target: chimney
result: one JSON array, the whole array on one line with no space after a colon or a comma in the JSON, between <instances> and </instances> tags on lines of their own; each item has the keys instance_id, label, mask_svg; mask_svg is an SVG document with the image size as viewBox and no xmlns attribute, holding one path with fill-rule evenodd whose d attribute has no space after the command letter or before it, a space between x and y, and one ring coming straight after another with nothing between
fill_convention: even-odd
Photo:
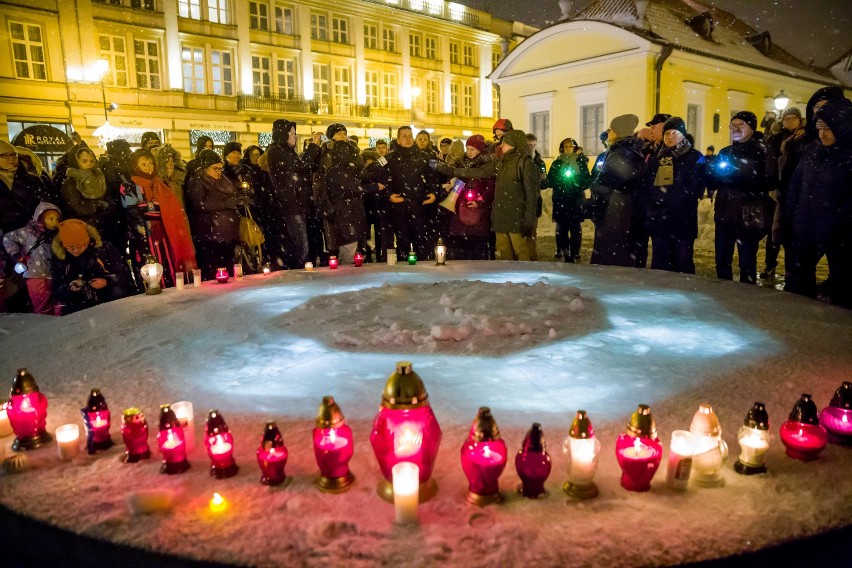
<instances>
[{"instance_id":1,"label":"chimney","mask_svg":"<svg viewBox=\"0 0 852 568\"><path fill-rule=\"evenodd\" d=\"M635 6L638 18L637 22L640 27L646 27L646 14L649 2L649 0L635 0Z\"/></svg>"},{"instance_id":2,"label":"chimney","mask_svg":"<svg viewBox=\"0 0 852 568\"><path fill-rule=\"evenodd\" d=\"M573 0L559 0L558 3L562 13L560 20L564 20L570 18L573 11L573 4L574 4Z\"/></svg>"}]
</instances>

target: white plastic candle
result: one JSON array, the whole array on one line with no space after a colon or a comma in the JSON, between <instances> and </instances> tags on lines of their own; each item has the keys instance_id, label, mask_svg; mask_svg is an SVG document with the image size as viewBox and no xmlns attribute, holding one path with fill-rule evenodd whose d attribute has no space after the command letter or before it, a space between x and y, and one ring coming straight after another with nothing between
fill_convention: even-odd
<instances>
[{"instance_id":1,"label":"white plastic candle","mask_svg":"<svg viewBox=\"0 0 852 568\"><path fill-rule=\"evenodd\" d=\"M55 432L55 438L57 443L59 458L63 461L69 461L79 454L79 436L80 430L78 425L74 424L66 424L57 428Z\"/></svg>"},{"instance_id":2,"label":"white plastic candle","mask_svg":"<svg viewBox=\"0 0 852 568\"><path fill-rule=\"evenodd\" d=\"M175 285L177 290L183 290L184 288L184 273L182 272L176 272L175 275Z\"/></svg>"},{"instance_id":3,"label":"white plastic candle","mask_svg":"<svg viewBox=\"0 0 852 568\"><path fill-rule=\"evenodd\" d=\"M11 424L9 420L6 408L6 403L0 404L0 438L12 435L13 431Z\"/></svg>"},{"instance_id":4,"label":"white plastic candle","mask_svg":"<svg viewBox=\"0 0 852 568\"><path fill-rule=\"evenodd\" d=\"M193 450L195 446L193 405L188 401L179 401L170 406L181 425L186 443L187 451Z\"/></svg>"},{"instance_id":5,"label":"white plastic candle","mask_svg":"<svg viewBox=\"0 0 852 568\"><path fill-rule=\"evenodd\" d=\"M591 483L595 475L597 464L597 456L600 450L600 442L595 438L579 439L571 438L569 442L570 446L570 458L569 479L572 483L583 486Z\"/></svg>"},{"instance_id":6,"label":"white plastic candle","mask_svg":"<svg viewBox=\"0 0 852 568\"><path fill-rule=\"evenodd\" d=\"M234 276L237 280L239 280L243 278L243 268L241 264L234 264L233 268Z\"/></svg>"},{"instance_id":7,"label":"white plastic candle","mask_svg":"<svg viewBox=\"0 0 852 568\"><path fill-rule=\"evenodd\" d=\"M688 431L684 430L673 430L669 451L669 458L667 474L667 485L674 489L685 490L687 487L692 467L692 462L697 440L695 435Z\"/></svg>"},{"instance_id":8,"label":"white plastic candle","mask_svg":"<svg viewBox=\"0 0 852 568\"><path fill-rule=\"evenodd\" d=\"M199 269L194 269L192 270L193 278L193 286L196 287L200 287L201 285L201 270Z\"/></svg>"},{"instance_id":9,"label":"white plastic candle","mask_svg":"<svg viewBox=\"0 0 852 568\"><path fill-rule=\"evenodd\" d=\"M392 467L392 471L395 513L396 522L400 524L409 524L417 521L417 508L419 497L419 467L415 464L408 462L399 462Z\"/></svg>"}]
</instances>

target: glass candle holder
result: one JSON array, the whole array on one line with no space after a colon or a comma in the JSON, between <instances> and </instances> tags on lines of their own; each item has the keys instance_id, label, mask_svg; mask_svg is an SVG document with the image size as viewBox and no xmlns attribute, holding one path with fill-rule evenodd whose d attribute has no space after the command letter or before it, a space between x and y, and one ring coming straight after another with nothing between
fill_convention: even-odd
<instances>
[{"instance_id":1,"label":"glass candle holder","mask_svg":"<svg viewBox=\"0 0 852 568\"><path fill-rule=\"evenodd\" d=\"M461 464L469 485L466 498L469 503L482 506L498 502L502 499L499 489L499 478L505 468L507 460L507 450L505 442L501 439L496 423L488 407L481 407L471 427L471 432L461 448Z\"/></svg>"},{"instance_id":2,"label":"glass candle holder","mask_svg":"<svg viewBox=\"0 0 852 568\"><path fill-rule=\"evenodd\" d=\"M568 480L563 486L563 490L570 496L581 499L592 498L598 496L598 489L594 481L595 474L597 469L601 446L599 441L594 434L594 430L585 410L579 410L572 423L568 438L563 445L563 451L568 455Z\"/></svg>"},{"instance_id":3,"label":"glass candle holder","mask_svg":"<svg viewBox=\"0 0 852 568\"><path fill-rule=\"evenodd\" d=\"M823 409L820 414L820 422L827 432L831 443L847 446L852 446L852 382L844 382L836 391L830 402L829 406Z\"/></svg>"},{"instance_id":4,"label":"glass candle holder","mask_svg":"<svg viewBox=\"0 0 852 568\"><path fill-rule=\"evenodd\" d=\"M260 482L265 485L276 486L284 483L286 476L285 470L288 457L288 452L279 429L274 421L266 422L262 439L256 455L258 464L262 474Z\"/></svg>"},{"instance_id":5,"label":"glass candle holder","mask_svg":"<svg viewBox=\"0 0 852 568\"><path fill-rule=\"evenodd\" d=\"M87 433L87 453L94 454L98 451L107 449L113 446L113 441L110 435L111 416L105 399L99 389L92 389L85 407L81 409L81 412Z\"/></svg>"},{"instance_id":6,"label":"glass candle holder","mask_svg":"<svg viewBox=\"0 0 852 568\"><path fill-rule=\"evenodd\" d=\"M721 425L711 405L707 403L701 403L694 416L689 430L696 436L695 441L691 475L691 481L701 487L717 487L725 484L721 473L728 456L728 448L721 436L722 432Z\"/></svg>"},{"instance_id":7,"label":"glass candle holder","mask_svg":"<svg viewBox=\"0 0 852 568\"><path fill-rule=\"evenodd\" d=\"M546 449L542 427L540 423L534 423L522 442L522 447L515 457L515 467L523 485L518 489L525 497L534 499L544 496L546 492L544 485L552 470L552 460Z\"/></svg>"},{"instance_id":8,"label":"glass candle holder","mask_svg":"<svg viewBox=\"0 0 852 568\"><path fill-rule=\"evenodd\" d=\"M316 426L313 430L313 444L315 456L321 474L316 481L317 486L322 490L328 492L341 492L349 489L354 481L354 477L349 468L349 462L353 454L354 447L352 430L345 422L343 415L333 397L327 395L323 399L318 411Z\"/></svg>"},{"instance_id":9,"label":"glass candle holder","mask_svg":"<svg viewBox=\"0 0 852 568\"><path fill-rule=\"evenodd\" d=\"M233 436L224 418L218 410L210 410L205 425L205 447L211 462L210 475L220 479L232 477L237 474L239 468L234 459L234 443Z\"/></svg>"},{"instance_id":10,"label":"glass candle holder","mask_svg":"<svg viewBox=\"0 0 852 568\"><path fill-rule=\"evenodd\" d=\"M80 429L77 424L67 424L58 427L55 431L55 435L57 444L59 459L62 461L70 461L79 454L79 445Z\"/></svg>"},{"instance_id":11,"label":"glass candle holder","mask_svg":"<svg viewBox=\"0 0 852 568\"><path fill-rule=\"evenodd\" d=\"M24 369L19 369L14 381L6 408L8 419L16 437L12 444L12 451L30 450L37 448L52 441L52 437L46 430L46 424L48 404L47 398L39 392L39 388L33 376Z\"/></svg>"},{"instance_id":12,"label":"glass candle holder","mask_svg":"<svg viewBox=\"0 0 852 568\"><path fill-rule=\"evenodd\" d=\"M150 449L148 443L149 428L144 414L139 408L127 408L122 414L121 434L126 447L125 454L122 461L125 463L135 463L141 460L150 458Z\"/></svg>"},{"instance_id":13,"label":"glass candle holder","mask_svg":"<svg viewBox=\"0 0 852 568\"><path fill-rule=\"evenodd\" d=\"M820 425L815 404L812 399L810 394L803 394L794 406L787 421L781 424L780 437L782 442L785 446L787 455L792 458L804 461L810 461L815 460L820 452L826 447L828 438L826 430Z\"/></svg>"},{"instance_id":14,"label":"glass candle holder","mask_svg":"<svg viewBox=\"0 0 852 568\"><path fill-rule=\"evenodd\" d=\"M329 269L333 270L338 268L338 263L339 265L338 258L335 256L330 256L329 259Z\"/></svg>"},{"instance_id":15,"label":"glass candle holder","mask_svg":"<svg viewBox=\"0 0 852 568\"><path fill-rule=\"evenodd\" d=\"M215 276L216 281L221 284L227 283L229 279L229 274L227 268L221 267L217 269Z\"/></svg>"},{"instance_id":16,"label":"glass candle holder","mask_svg":"<svg viewBox=\"0 0 852 568\"><path fill-rule=\"evenodd\" d=\"M737 473L745 475L752 475L766 472L765 457L771 441L771 435L769 431L769 418L763 403L756 401L746 416L743 424L738 431L738 440L741 450L737 461L734 465L734 469Z\"/></svg>"},{"instance_id":17,"label":"glass candle holder","mask_svg":"<svg viewBox=\"0 0 852 568\"><path fill-rule=\"evenodd\" d=\"M364 260L364 255L360 252L356 252L353 258L354 263L355 267L362 267Z\"/></svg>"},{"instance_id":18,"label":"glass candle holder","mask_svg":"<svg viewBox=\"0 0 852 568\"><path fill-rule=\"evenodd\" d=\"M442 238L439 237L434 251L437 266L441 266L446 265L447 248L444 244Z\"/></svg>"},{"instance_id":19,"label":"glass candle holder","mask_svg":"<svg viewBox=\"0 0 852 568\"><path fill-rule=\"evenodd\" d=\"M660 464L662 456L662 446L657 437L654 419L649 406L641 404L633 414L625 432L618 437L615 450L617 460L622 470L621 485L627 490L639 492L649 491L652 480Z\"/></svg>"},{"instance_id":20,"label":"glass candle holder","mask_svg":"<svg viewBox=\"0 0 852 568\"><path fill-rule=\"evenodd\" d=\"M157 435L158 446L163 459L160 472L167 474L180 474L191 468L187 458L187 449L182 428L170 405L161 405L159 428Z\"/></svg>"}]
</instances>

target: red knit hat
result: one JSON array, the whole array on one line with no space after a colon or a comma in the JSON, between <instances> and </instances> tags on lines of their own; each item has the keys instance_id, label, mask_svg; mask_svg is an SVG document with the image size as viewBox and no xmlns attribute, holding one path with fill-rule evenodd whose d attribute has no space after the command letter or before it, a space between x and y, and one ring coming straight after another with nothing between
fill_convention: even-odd
<instances>
[{"instance_id":1,"label":"red knit hat","mask_svg":"<svg viewBox=\"0 0 852 568\"><path fill-rule=\"evenodd\" d=\"M469 137L466 142L466 146L471 146L477 149L480 153L485 151L486 143L485 138L481 135L477 134Z\"/></svg>"}]
</instances>

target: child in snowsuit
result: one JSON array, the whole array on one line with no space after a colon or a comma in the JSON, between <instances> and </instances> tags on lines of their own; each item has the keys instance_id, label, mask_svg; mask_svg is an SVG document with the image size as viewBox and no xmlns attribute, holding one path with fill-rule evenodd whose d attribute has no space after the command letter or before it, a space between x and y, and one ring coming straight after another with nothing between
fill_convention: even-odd
<instances>
[{"instance_id":1,"label":"child in snowsuit","mask_svg":"<svg viewBox=\"0 0 852 568\"><path fill-rule=\"evenodd\" d=\"M34 312L38 314L53 315L54 307L52 299L51 274L51 243L57 232L61 217L59 207L47 202L41 202L36 209L32 219L24 227L6 234L3 238L3 245L10 257L16 261L15 270L21 272L25 281Z\"/></svg>"}]
</instances>

